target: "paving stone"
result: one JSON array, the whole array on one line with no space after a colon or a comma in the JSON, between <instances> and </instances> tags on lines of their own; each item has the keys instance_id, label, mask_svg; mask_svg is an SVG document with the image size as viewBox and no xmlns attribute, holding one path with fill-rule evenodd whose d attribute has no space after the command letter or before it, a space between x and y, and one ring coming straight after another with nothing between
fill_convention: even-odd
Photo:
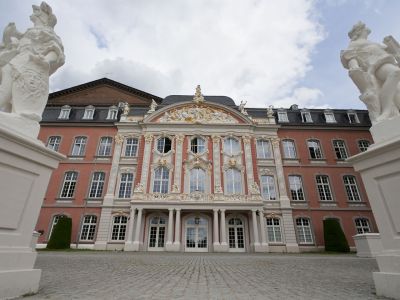
<instances>
[{"instance_id":1,"label":"paving stone","mask_svg":"<svg viewBox=\"0 0 400 300\"><path fill-rule=\"evenodd\" d=\"M102 252L90 251L86 252L40 252L35 267L42 269L42 277L38 294L22 298L27 300L46 299L331 299L381 299L374 294L372 272L378 270L374 259L358 258L353 255L333 255L311 254L292 255L272 254L230 254L156 253Z\"/></svg>"}]
</instances>

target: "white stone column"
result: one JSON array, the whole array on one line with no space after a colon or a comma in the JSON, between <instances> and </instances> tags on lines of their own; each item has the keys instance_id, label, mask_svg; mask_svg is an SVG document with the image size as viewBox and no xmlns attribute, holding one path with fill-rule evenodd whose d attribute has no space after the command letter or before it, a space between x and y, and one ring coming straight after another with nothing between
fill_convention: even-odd
<instances>
[{"instance_id":1,"label":"white stone column","mask_svg":"<svg viewBox=\"0 0 400 300\"><path fill-rule=\"evenodd\" d=\"M251 150L251 138L247 136L245 136L241 139L243 140L246 168L246 175L247 180L248 194L252 193L251 192L251 187L253 186L254 182L253 163L252 155Z\"/></svg>"},{"instance_id":2,"label":"white stone column","mask_svg":"<svg viewBox=\"0 0 400 300\"><path fill-rule=\"evenodd\" d=\"M252 212L252 216L253 234L253 243L255 252L259 252L260 248L260 246L258 230L257 213L256 215L257 210L255 209L253 209Z\"/></svg>"},{"instance_id":3,"label":"white stone column","mask_svg":"<svg viewBox=\"0 0 400 300\"><path fill-rule=\"evenodd\" d=\"M136 210L135 208L131 208L130 212L130 216L129 220L128 225L127 239L126 239L124 247L124 251L133 251L133 232L135 217Z\"/></svg>"},{"instance_id":4,"label":"white stone column","mask_svg":"<svg viewBox=\"0 0 400 300\"><path fill-rule=\"evenodd\" d=\"M142 216L143 210L142 208L138 208L137 223L136 221L135 235L132 247L132 251L139 251L140 247L140 235L142 220Z\"/></svg>"},{"instance_id":5,"label":"white stone column","mask_svg":"<svg viewBox=\"0 0 400 300\"><path fill-rule=\"evenodd\" d=\"M219 234L218 213L218 209L214 209L213 212L213 244L214 250L215 252L219 251L220 242L219 241Z\"/></svg>"},{"instance_id":6,"label":"white stone column","mask_svg":"<svg viewBox=\"0 0 400 300\"><path fill-rule=\"evenodd\" d=\"M173 231L173 214L174 210L173 208L169 208L168 226L167 233L166 249L167 251L171 251L172 250L173 240L173 235L172 237Z\"/></svg>"},{"instance_id":7,"label":"white stone column","mask_svg":"<svg viewBox=\"0 0 400 300\"><path fill-rule=\"evenodd\" d=\"M107 189L103 202L103 205L112 205L113 203L118 174L119 165L122 149L124 138L121 134L117 134L114 139L115 143L114 144L114 151L113 156L112 163L109 175ZM100 222L102 221L100 218Z\"/></svg>"},{"instance_id":8,"label":"white stone column","mask_svg":"<svg viewBox=\"0 0 400 300\"><path fill-rule=\"evenodd\" d=\"M263 209L258 211L259 215L260 230L261 238L261 250L264 252L268 252L268 246L266 232L265 228L266 228L264 213Z\"/></svg>"},{"instance_id":9,"label":"white stone column","mask_svg":"<svg viewBox=\"0 0 400 300\"><path fill-rule=\"evenodd\" d=\"M181 226L181 209L177 208L176 211L175 229L175 236L174 247L174 251L178 251L180 250L180 246Z\"/></svg>"},{"instance_id":10,"label":"white stone column","mask_svg":"<svg viewBox=\"0 0 400 300\"><path fill-rule=\"evenodd\" d=\"M293 219L292 210L289 197L288 197L286 184L283 166L281 153L280 148L280 139L275 137L272 141L272 145L274 153L275 162L279 192L279 197L282 214L283 224L283 229L285 238L286 246L286 251L295 253L299 252L299 248L296 237L294 224Z\"/></svg>"},{"instance_id":11,"label":"white stone column","mask_svg":"<svg viewBox=\"0 0 400 300\"><path fill-rule=\"evenodd\" d=\"M183 147L184 135L176 135L175 138L175 158L174 179L174 183L172 188L172 192L175 193L180 193L181 191L181 186L182 166L182 161Z\"/></svg>"},{"instance_id":12,"label":"white stone column","mask_svg":"<svg viewBox=\"0 0 400 300\"><path fill-rule=\"evenodd\" d=\"M225 213L225 209L222 209L220 210L221 214L220 226L221 230L220 242L221 240L220 250L221 252L228 251L229 249L226 238L226 228Z\"/></svg>"},{"instance_id":13,"label":"white stone column","mask_svg":"<svg viewBox=\"0 0 400 300\"><path fill-rule=\"evenodd\" d=\"M144 193L148 192L147 191L147 186L149 174L150 157L151 153L151 148L153 139L153 135L151 134L145 134L145 143L144 152L141 175L140 184L142 187Z\"/></svg>"},{"instance_id":14,"label":"white stone column","mask_svg":"<svg viewBox=\"0 0 400 300\"><path fill-rule=\"evenodd\" d=\"M106 250L107 248L107 244L110 233L110 227L112 219L112 213L111 215L112 210L111 207L102 207L100 219L97 232L96 239L94 246L95 251L96 250Z\"/></svg>"},{"instance_id":15,"label":"white stone column","mask_svg":"<svg viewBox=\"0 0 400 300\"><path fill-rule=\"evenodd\" d=\"M220 157L221 153L220 148L220 142L221 138L218 136L212 136L213 148L213 158L214 186L214 193L218 194L219 193L223 193L223 190L221 184L221 166Z\"/></svg>"}]
</instances>

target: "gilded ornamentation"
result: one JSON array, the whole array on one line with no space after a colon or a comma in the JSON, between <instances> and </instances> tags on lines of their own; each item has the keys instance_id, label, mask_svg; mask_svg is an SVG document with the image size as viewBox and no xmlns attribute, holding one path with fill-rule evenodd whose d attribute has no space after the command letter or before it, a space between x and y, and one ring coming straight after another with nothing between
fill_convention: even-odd
<instances>
[{"instance_id":1,"label":"gilded ornamentation","mask_svg":"<svg viewBox=\"0 0 400 300\"><path fill-rule=\"evenodd\" d=\"M219 185L215 185L215 189L214 187L215 193L223 193L222 187Z\"/></svg>"},{"instance_id":2,"label":"gilded ornamentation","mask_svg":"<svg viewBox=\"0 0 400 300\"><path fill-rule=\"evenodd\" d=\"M280 139L278 138L272 138L271 141L272 141L272 145L275 147L279 147L279 145Z\"/></svg>"},{"instance_id":3,"label":"gilded ornamentation","mask_svg":"<svg viewBox=\"0 0 400 300\"><path fill-rule=\"evenodd\" d=\"M228 163L229 167L235 167L237 163L235 159L232 158L228 160Z\"/></svg>"},{"instance_id":4,"label":"gilded ornamentation","mask_svg":"<svg viewBox=\"0 0 400 300\"><path fill-rule=\"evenodd\" d=\"M253 182L250 186L250 190L251 194L260 194L260 189L257 183L255 182Z\"/></svg>"},{"instance_id":5,"label":"gilded ornamentation","mask_svg":"<svg viewBox=\"0 0 400 300\"><path fill-rule=\"evenodd\" d=\"M230 115L219 109L211 108L204 105L198 104L193 105L189 105L182 108L178 108L164 113L164 115L158 119L158 122L166 122L189 123L205 123L203 124L212 123L222 123L235 124L239 122Z\"/></svg>"},{"instance_id":6,"label":"gilded ornamentation","mask_svg":"<svg viewBox=\"0 0 400 300\"><path fill-rule=\"evenodd\" d=\"M134 191L136 193L143 193L144 191L144 187L142 183L138 183L135 188Z\"/></svg>"},{"instance_id":7,"label":"gilded ornamentation","mask_svg":"<svg viewBox=\"0 0 400 300\"><path fill-rule=\"evenodd\" d=\"M250 144L251 140L252 139L248 136L243 136L242 139L245 145L246 143L246 145Z\"/></svg>"},{"instance_id":8,"label":"gilded ornamentation","mask_svg":"<svg viewBox=\"0 0 400 300\"><path fill-rule=\"evenodd\" d=\"M175 139L178 144L182 144L184 139L184 135L177 135L176 134Z\"/></svg>"},{"instance_id":9,"label":"gilded ornamentation","mask_svg":"<svg viewBox=\"0 0 400 300\"><path fill-rule=\"evenodd\" d=\"M121 145L122 144L124 140L124 136L120 134L117 134L114 138L115 142L117 145Z\"/></svg>"},{"instance_id":10,"label":"gilded ornamentation","mask_svg":"<svg viewBox=\"0 0 400 300\"><path fill-rule=\"evenodd\" d=\"M221 137L217 135L212 135L212 140L214 144L220 143L220 141Z\"/></svg>"},{"instance_id":11,"label":"gilded ornamentation","mask_svg":"<svg viewBox=\"0 0 400 300\"><path fill-rule=\"evenodd\" d=\"M179 193L180 191L178 185L174 184L172 187L172 193Z\"/></svg>"},{"instance_id":12,"label":"gilded ornamentation","mask_svg":"<svg viewBox=\"0 0 400 300\"><path fill-rule=\"evenodd\" d=\"M151 143L153 139L153 135L151 134L146 134L144 135L145 139L146 144L147 143Z\"/></svg>"}]
</instances>

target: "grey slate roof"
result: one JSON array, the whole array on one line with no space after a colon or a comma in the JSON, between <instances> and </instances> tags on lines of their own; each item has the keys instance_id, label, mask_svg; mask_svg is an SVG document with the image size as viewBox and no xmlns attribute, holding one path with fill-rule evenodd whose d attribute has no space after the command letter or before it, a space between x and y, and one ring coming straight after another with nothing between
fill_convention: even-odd
<instances>
[{"instance_id":1,"label":"grey slate roof","mask_svg":"<svg viewBox=\"0 0 400 300\"><path fill-rule=\"evenodd\" d=\"M45 109L42 115L42 123L51 122L57 122L64 123L62 122L75 123L97 123L95 122L104 123L112 123L116 120L107 120L108 113L109 107L95 107L94 115L92 120L86 120L82 119L85 109L84 107L71 107L70 115L68 120L62 119L63 120L58 119L59 113L60 115L61 106L50 106ZM119 111L118 120L120 113Z\"/></svg>"},{"instance_id":2,"label":"grey slate roof","mask_svg":"<svg viewBox=\"0 0 400 300\"><path fill-rule=\"evenodd\" d=\"M191 101L193 100L193 95L170 95L166 97L165 97L161 103L162 107L163 106L180 103L180 102ZM232 98L225 96L204 96L206 103L207 101L215 103L232 107L232 106L235 107L236 105Z\"/></svg>"}]
</instances>

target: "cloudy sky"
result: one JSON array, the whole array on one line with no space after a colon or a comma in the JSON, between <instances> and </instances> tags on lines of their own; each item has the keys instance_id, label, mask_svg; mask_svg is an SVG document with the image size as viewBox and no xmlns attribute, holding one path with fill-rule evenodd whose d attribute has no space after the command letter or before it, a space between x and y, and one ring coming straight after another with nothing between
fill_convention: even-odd
<instances>
[{"instance_id":1,"label":"cloudy sky","mask_svg":"<svg viewBox=\"0 0 400 300\"><path fill-rule=\"evenodd\" d=\"M348 44L347 31L360 19L372 29L371 40L381 41L385 35L391 34L400 41L400 28L398 18L400 1L392 0L231 0L144 0L48 0L59 21L54 31L63 39L67 63L51 77L51 92L105 77L162 97L172 94L193 94L196 85L200 83L204 95L228 95L238 103L246 99L248 107L264 107L271 105L278 107L287 107L294 103L302 107L365 108L358 98L358 93L340 63L339 54ZM31 25L29 17L33 0L0 0L0 27L4 28L8 22L14 21L21 32Z\"/></svg>"}]
</instances>

